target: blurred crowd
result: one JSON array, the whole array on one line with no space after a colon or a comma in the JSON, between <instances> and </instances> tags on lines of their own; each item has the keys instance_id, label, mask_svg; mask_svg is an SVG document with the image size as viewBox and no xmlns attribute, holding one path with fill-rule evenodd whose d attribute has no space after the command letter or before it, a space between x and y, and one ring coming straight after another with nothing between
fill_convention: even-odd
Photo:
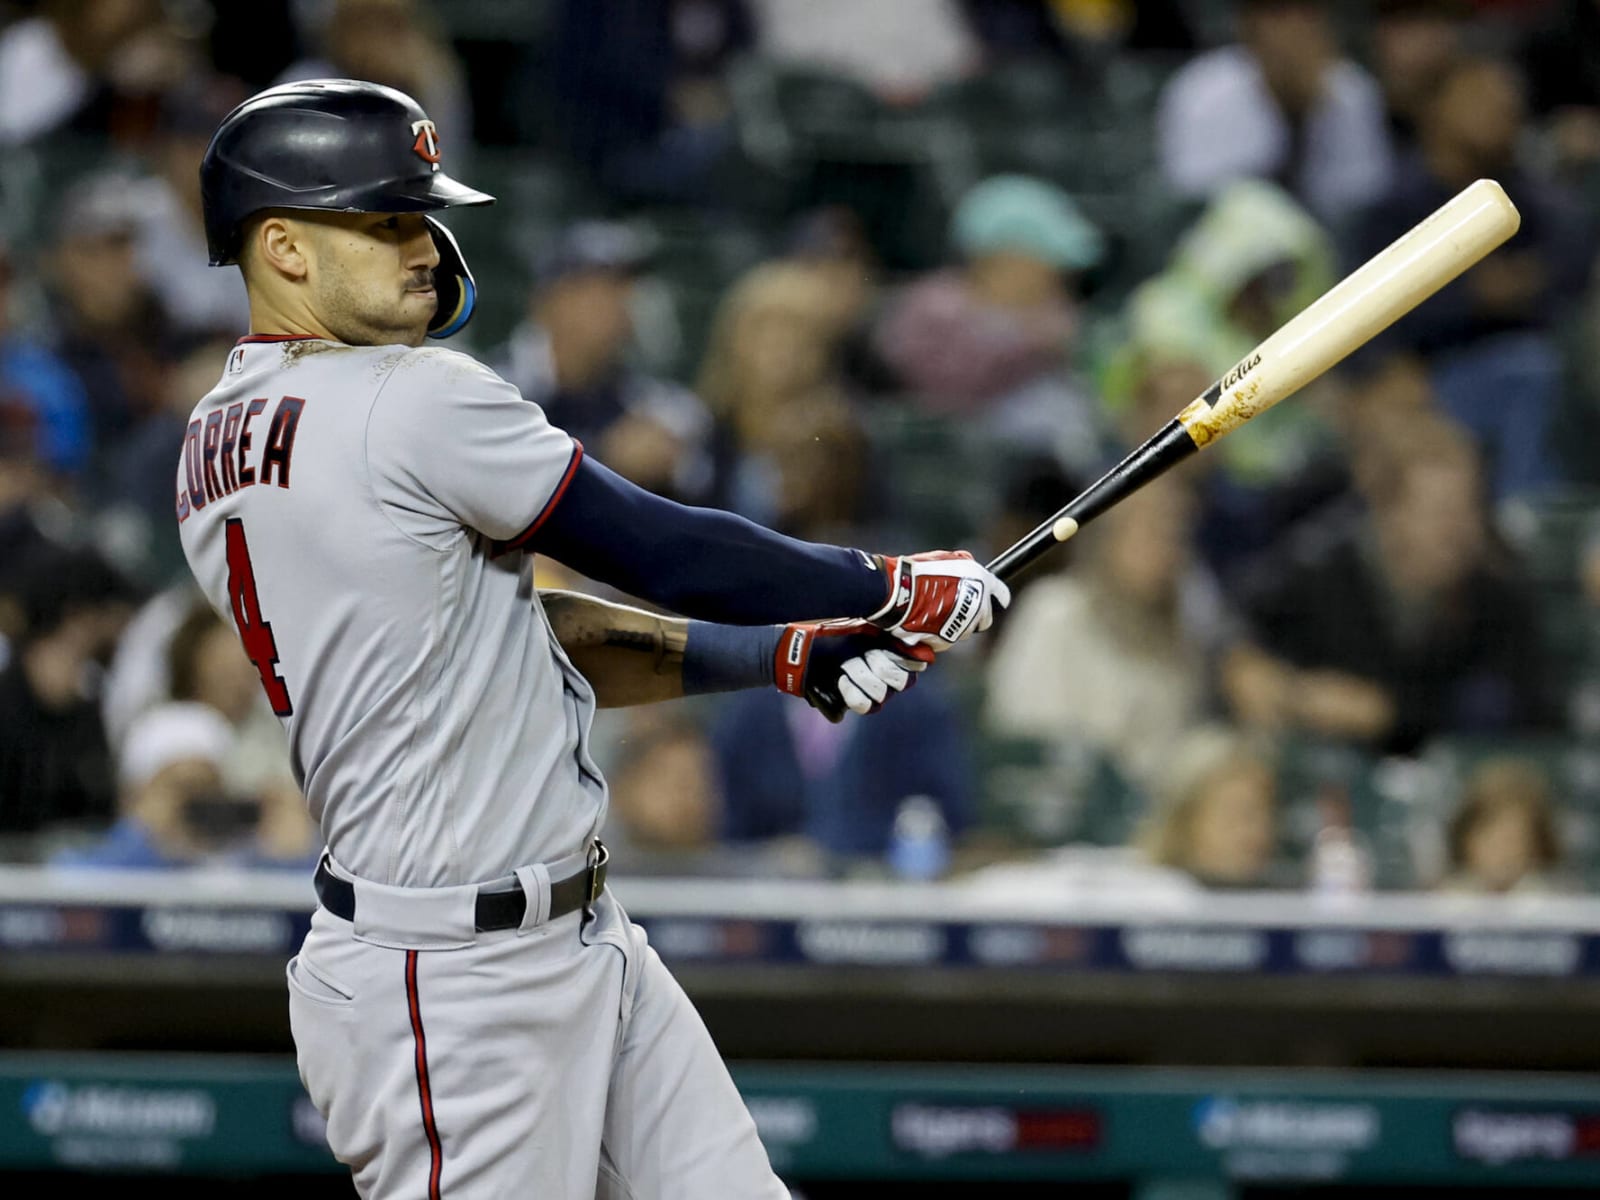
<instances>
[{"instance_id":1,"label":"blurred crowd","mask_svg":"<svg viewBox=\"0 0 1600 1200\"><path fill-rule=\"evenodd\" d=\"M1600 453L1600 3L1595 0L604 0L255 0L0 0L0 831L5 857L77 867L308 867L319 849L254 667L189 582L176 541L171 485L185 421L249 322L238 272L207 268L196 167L219 118L253 90L283 80L345 74L398 86L423 102L456 176L500 194L498 207L454 222L480 277L483 311L460 340L617 471L673 499L730 508L792 534L891 552L955 543L989 556L1041 521L1337 280L1476 178L1499 179L1523 214L1507 246L1294 399L1120 505L1028 575L995 632L952 654L880 715L836 725L772 691L603 715L597 728L613 794L608 835L625 870L734 875L980 877L1020 863L1151 887L1573 892L1600 878ZM542 586L590 587L542 558L529 564Z\"/></svg>"}]
</instances>

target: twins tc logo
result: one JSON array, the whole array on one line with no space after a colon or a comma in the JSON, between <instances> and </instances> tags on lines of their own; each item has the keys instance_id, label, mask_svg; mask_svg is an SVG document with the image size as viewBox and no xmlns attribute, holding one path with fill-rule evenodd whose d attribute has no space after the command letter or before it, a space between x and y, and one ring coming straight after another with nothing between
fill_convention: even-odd
<instances>
[{"instance_id":1,"label":"twins tc logo","mask_svg":"<svg viewBox=\"0 0 1600 1200\"><path fill-rule=\"evenodd\" d=\"M425 119L411 123L411 130L416 136L412 149L420 158L429 163L435 172L439 169L440 158L439 143L435 126L431 120Z\"/></svg>"}]
</instances>

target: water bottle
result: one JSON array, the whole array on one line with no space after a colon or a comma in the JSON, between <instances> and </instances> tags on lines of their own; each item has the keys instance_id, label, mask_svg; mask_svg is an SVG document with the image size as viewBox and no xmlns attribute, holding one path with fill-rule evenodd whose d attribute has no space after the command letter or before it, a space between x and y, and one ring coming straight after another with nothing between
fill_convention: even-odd
<instances>
[{"instance_id":1,"label":"water bottle","mask_svg":"<svg viewBox=\"0 0 1600 1200\"><path fill-rule=\"evenodd\" d=\"M1372 855L1364 835L1353 826L1348 798L1341 787L1332 784L1324 786L1317 802L1321 826L1311 847L1310 880L1312 893L1325 900L1336 902L1345 901L1370 891L1373 883Z\"/></svg>"},{"instance_id":2,"label":"water bottle","mask_svg":"<svg viewBox=\"0 0 1600 1200\"><path fill-rule=\"evenodd\" d=\"M943 875L949 866L950 856L949 827L938 804L932 796L918 794L904 798L898 806L890 835L887 858L893 873L904 880L921 881L934 880Z\"/></svg>"}]
</instances>

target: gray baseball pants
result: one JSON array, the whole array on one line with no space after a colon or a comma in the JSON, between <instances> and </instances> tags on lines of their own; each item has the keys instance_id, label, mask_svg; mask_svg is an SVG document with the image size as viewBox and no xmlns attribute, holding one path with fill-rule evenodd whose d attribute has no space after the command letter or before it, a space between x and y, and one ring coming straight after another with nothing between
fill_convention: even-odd
<instances>
[{"instance_id":1,"label":"gray baseball pants","mask_svg":"<svg viewBox=\"0 0 1600 1200\"><path fill-rule=\"evenodd\" d=\"M355 924L319 908L300 953L287 964L290 1016L301 1080L327 1123L331 1150L349 1166L363 1200L787 1200L789 1193L773 1173L755 1127L698 1014L637 927L607 891L586 924L580 912L540 923L535 902L521 929L479 933L472 926L473 888L389 889L358 882ZM548 889L548 875L534 867L523 885Z\"/></svg>"}]
</instances>

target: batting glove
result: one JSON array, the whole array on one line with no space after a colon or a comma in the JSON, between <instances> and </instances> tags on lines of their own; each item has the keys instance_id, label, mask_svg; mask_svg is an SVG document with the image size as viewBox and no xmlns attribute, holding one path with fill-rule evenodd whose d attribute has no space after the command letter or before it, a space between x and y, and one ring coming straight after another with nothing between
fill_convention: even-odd
<instances>
[{"instance_id":1,"label":"batting glove","mask_svg":"<svg viewBox=\"0 0 1600 1200\"><path fill-rule=\"evenodd\" d=\"M932 648L901 643L875 626L863 621L814 622L787 625L779 639L774 659L774 679L779 691L802 697L835 724L842 719L846 709L864 715L878 711L894 694L908 689L933 658Z\"/></svg>"},{"instance_id":2,"label":"batting glove","mask_svg":"<svg viewBox=\"0 0 1600 1200\"><path fill-rule=\"evenodd\" d=\"M907 556L879 556L891 585L889 599L885 606L867 619L905 643L928 644L941 651L974 632L983 632L993 623L993 605L1008 606L1011 594L1007 585L964 551L936 551Z\"/></svg>"}]
</instances>

